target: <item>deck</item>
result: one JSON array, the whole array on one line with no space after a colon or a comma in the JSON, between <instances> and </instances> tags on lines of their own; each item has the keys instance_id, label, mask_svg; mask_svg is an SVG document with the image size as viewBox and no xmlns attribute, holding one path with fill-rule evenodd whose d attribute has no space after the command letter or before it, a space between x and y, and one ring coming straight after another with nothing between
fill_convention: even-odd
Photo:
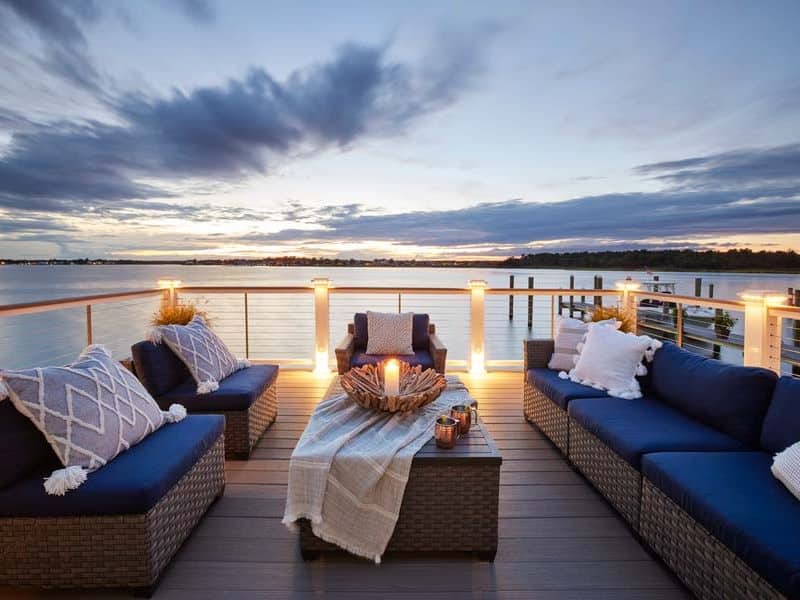
<instances>
[{"instance_id":1,"label":"deck","mask_svg":"<svg viewBox=\"0 0 800 600\"><path fill-rule=\"evenodd\" d=\"M492 373L481 377L461 376L481 405L481 413L504 456L500 495L500 544L494 565L460 558L386 558L380 566L345 556L304 563L300 557L296 536L281 524L287 480L289 456L312 410L330 382L306 372L283 371L279 380L280 409L278 421L268 430L249 462L227 462L227 485L225 495L210 511L167 569L154 599L266 598L273 599L325 598L340 599L452 599L454 591L467 598L530 599L612 599L663 600L689 597L676 580L642 548L611 508L562 458L546 439L522 417L522 385L520 373ZM128 594L57 592L46 597L129 598ZM44 594L0 591L0 597L38 597Z\"/></svg>"}]
</instances>

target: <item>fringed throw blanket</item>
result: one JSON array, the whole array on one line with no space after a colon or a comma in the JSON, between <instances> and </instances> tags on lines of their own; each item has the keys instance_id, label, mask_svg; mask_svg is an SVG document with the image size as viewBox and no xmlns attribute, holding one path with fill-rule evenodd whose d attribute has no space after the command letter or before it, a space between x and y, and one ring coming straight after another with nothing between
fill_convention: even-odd
<instances>
[{"instance_id":1,"label":"fringed throw blanket","mask_svg":"<svg viewBox=\"0 0 800 600\"><path fill-rule=\"evenodd\" d=\"M356 555L379 562L394 531L414 455L433 435L435 417L448 412L452 405L469 403L468 391L457 378L448 377L448 386L436 401L408 415L386 413L362 408L341 392L323 400L317 407L290 458L287 499L283 523L292 528L296 520L303 518L309 519L315 535Z\"/></svg>"}]
</instances>

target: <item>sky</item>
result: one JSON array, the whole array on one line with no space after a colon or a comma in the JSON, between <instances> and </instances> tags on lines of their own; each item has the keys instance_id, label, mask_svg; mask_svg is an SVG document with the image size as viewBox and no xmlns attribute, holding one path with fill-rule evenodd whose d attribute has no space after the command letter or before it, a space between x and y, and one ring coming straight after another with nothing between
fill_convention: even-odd
<instances>
[{"instance_id":1,"label":"sky","mask_svg":"<svg viewBox=\"0 0 800 600\"><path fill-rule=\"evenodd\" d=\"M800 249L800 3L794 1L556 2L266 2L255 0L0 0L0 258L227 258L290 255L330 257L458 258L501 257L532 252L645 248Z\"/></svg>"}]
</instances>

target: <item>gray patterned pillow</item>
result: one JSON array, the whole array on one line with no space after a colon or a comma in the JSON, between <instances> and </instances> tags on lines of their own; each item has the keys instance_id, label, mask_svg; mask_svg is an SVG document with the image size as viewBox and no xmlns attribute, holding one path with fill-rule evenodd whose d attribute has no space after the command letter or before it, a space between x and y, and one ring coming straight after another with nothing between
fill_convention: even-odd
<instances>
[{"instance_id":1,"label":"gray patterned pillow","mask_svg":"<svg viewBox=\"0 0 800 600\"><path fill-rule=\"evenodd\" d=\"M236 371L249 365L248 361L238 361L222 340L210 328L201 316L195 315L187 325L166 325L154 327L149 337L155 343L165 343L186 365L198 385L197 394L206 394L218 389L220 381Z\"/></svg>"},{"instance_id":2,"label":"gray patterned pillow","mask_svg":"<svg viewBox=\"0 0 800 600\"><path fill-rule=\"evenodd\" d=\"M409 355L414 354L413 347L413 313L384 313L367 311L367 354L382 355L392 354L403 355Z\"/></svg>"},{"instance_id":3,"label":"gray patterned pillow","mask_svg":"<svg viewBox=\"0 0 800 600\"><path fill-rule=\"evenodd\" d=\"M49 367L12 371L0 371L0 400L7 396L18 411L29 418L44 435L65 468L55 471L44 483L47 494L64 495L68 490L77 488L86 478L86 474L101 467L118 455L139 442L166 422L174 422L182 419L187 412L181 405L173 405L168 412L163 412L135 376L118 362L112 359L110 353L101 346L93 345L86 348L76 362L64 367Z\"/></svg>"}]
</instances>

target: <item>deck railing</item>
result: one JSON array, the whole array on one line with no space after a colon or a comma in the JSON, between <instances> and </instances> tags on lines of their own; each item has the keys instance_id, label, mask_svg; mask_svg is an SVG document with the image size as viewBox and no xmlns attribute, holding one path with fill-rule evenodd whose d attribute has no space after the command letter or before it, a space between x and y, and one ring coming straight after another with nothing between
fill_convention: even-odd
<instances>
[{"instance_id":1,"label":"deck railing","mask_svg":"<svg viewBox=\"0 0 800 600\"><path fill-rule=\"evenodd\" d=\"M620 307L635 319L637 331L676 343L694 351L737 363L765 366L775 371L800 376L800 307L779 305L779 296L747 295L741 300L711 299L641 291L633 287L620 289L528 288L489 288L484 281L470 281L466 287L384 287L336 286L326 279L315 279L307 286L182 286L176 281L161 281L158 288L113 294L96 295L0 306L0 346L12 347L21 337L40 340L35 353L26 361L38 364L68 361L85 342L109 344L117 356L128 356L130 345L144 337L152 314L163 303L193 302L209 316L214 327L237 354L251 359L277 362L285 366L328 372L332 364L333 350L356 311L370 310L428 312L449 349L448 368L479 371L521 368L521 341L529 337L551 337L556 314L588 315L599 305ZM30 364L0 364L0 367L22 367ZM0 352L0 360L8 361L9 352ZM655 304L642 308L643 299Z\"/></svg>"}]
</instances>

